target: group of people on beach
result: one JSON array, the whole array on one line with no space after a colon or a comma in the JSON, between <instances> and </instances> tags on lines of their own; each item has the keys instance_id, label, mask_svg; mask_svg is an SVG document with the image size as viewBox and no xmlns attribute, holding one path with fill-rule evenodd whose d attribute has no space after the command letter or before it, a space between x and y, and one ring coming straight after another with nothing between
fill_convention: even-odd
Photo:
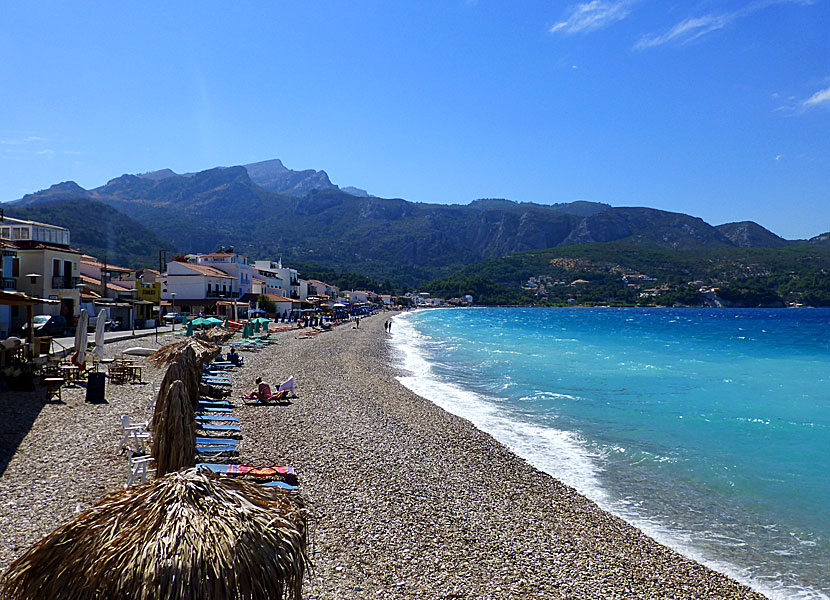
<instances>
[{"instance_id":1,"label":"group of people on beach","mask_svg":"<svg viewBox=\"0 0 830 600\"><path fill-rule=\"evenodd\" d=\"M384 328L387 333L391 333L391 328L392 324L391 320L387 320L384 324Z\"/></svg>"}]
</instances>

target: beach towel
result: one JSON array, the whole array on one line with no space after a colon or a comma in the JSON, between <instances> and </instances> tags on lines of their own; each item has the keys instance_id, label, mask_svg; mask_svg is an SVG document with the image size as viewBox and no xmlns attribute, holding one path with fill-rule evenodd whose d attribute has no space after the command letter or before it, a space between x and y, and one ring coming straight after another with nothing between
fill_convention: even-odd
<instances>
[{"instance_id":1,"label":"beach towel","mask_svg":"<svg viewBox=\"0 0 830 600\"><path fill-rule=\"evenodd\" d=\"M240 464L214 464L204 463L196 466L208 468L218 474L230 476L238 476L251 477L260 480L280 480L292 485L297 485L298 479L293 466L277 465L262 467L258 467L254 465Z\"/></svg>"},{"instance_id":2,"label":"beach towel","mask_svg":"<svg viewBox=\"0 0 830 600\"><path fill-rule=\"evenodd\" d=\"M280 384L278 391L288 390L292 395L296 395L294 391L294 377L293 375L284 382Z\"/></svg>"}]
</instances>

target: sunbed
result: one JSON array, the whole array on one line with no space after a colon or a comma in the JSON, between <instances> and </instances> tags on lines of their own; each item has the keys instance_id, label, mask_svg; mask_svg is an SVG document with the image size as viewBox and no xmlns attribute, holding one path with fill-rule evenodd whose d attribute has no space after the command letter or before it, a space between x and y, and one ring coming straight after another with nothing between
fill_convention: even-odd
<instances>
[{"instance_id":1,"label":"sunbed","mask_svg":"<svg viewBox=\"0 0 830 600\"><path fill-rule=\"evenodd\" d=\"M220 425L208 423L200 422L198 420L196 424L199 429L206 431L236 432L240 432L241 430L240 426L236 425Z\"/></svg>"},{"instance_id":2,"label":"sunbed","mask_svg":"<svg viewBox=\"0 0 830 600\"><path fill-rule=\"evenodd\" d=\"M234 445L238 443L238 440L233 438L204 437L203 437L196 437L196 445Z\"/></svg>"},{"instance_id":3,"label":"sunbed","mask_svg":"<svg viewBox=\"0 0 830 600\"><path fill-rule=\"evenodd\" d=\"M238 422L238 418L236 417L216 415L197 415L195 418L198 423L215 421L220 422Z\"/></svg>"},{"instance_id":4,"label":"sunbed","mask_svg":"<svg viewBox=\"0 0 830 600\"><path fill-rule=\"evenodd\" d=\"M260 479L279 480L284 481L290 485L296 485L297 481L296 472L292 466L279 465L275 465L263 467L258 467L254 465L238 464L224 464L200 463L195 466L209 469L217 474L225 476L245 476Z\"/></svg>"}]
</instances>

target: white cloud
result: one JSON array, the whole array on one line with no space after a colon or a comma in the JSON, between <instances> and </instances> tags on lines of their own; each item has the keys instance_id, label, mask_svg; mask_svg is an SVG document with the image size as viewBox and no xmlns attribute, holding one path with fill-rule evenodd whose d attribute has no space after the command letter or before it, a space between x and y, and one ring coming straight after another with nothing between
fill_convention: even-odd
<instances>
[{"instance_id":1,"label":"white cloud","mask_svg":"<svg viewBox=\"0 0 830 600\"><path fill-rule=\"evenodd\" d=\"M44 149L36 152L36 154L41 155L54 155L55 151L51 149Z\"/></svg>"},{"instance_id":2,"label":"white cloud","mask_svg":"<svg viewBox=\"0 0 830 600\"><path fill-rule=\"evenodd\" d=\"M46 142L46 139L38 136L31 135L21 138L8 138L0 140L0 144L7 145L15 145L13 146L21 145L37 143Z\"/></svg>"},{"instance_id":3,"label":"white cloud","mask_svg":"<svg viewBox=\"0 0 830 600\"><path fill-rule=\"evenodd\" d=\"M830 87L819 91L814 94L809 98L803 101L802 105L807 108L823 105L830 105Z\"/></svg>"},{"instance_id":4,"label":"white cloud","mask_svg":"<svg viewBox=\"0 0 830 600\"><path fill-rule=\"evenodd\" d=\"M710 14L702 17L690 18L683 20L665 33L658 35L651 35L643 36L635 45L635 49L640 50L676 41L682 43L688 43L709 33L723 28L735 18L733 15L727 14L716 15Z\"/></svg>"},{"instance_id":5,"label":"white cloud","mask_svg":"<svg viewBox=\"0 0 830 600\"><path fill-rule=\"evenodd\" d=\"M697 17L686 18L662 34L651 34L643 36L636 42L634 49L642 50L670 43L686 44L710 33L724 28L737 20L774 5L789 4L795 4L806 6L814 4L816 0L756 0L735 11L726 13L712 13Z\"/></svg>"},{"instance_id":6,"label":"white cloud","mask_svg":"<svg viewBox=\"0 0 830 600\"><path fill-rule=\"evenodd\" d=\"M549 31L553 33L564 33L569 34L590 32L603 28L627 17L630 11L629 6L631 2L626 0L593 0L572 6L565 18L551 27Z\"/></svg>"}]
</instances>

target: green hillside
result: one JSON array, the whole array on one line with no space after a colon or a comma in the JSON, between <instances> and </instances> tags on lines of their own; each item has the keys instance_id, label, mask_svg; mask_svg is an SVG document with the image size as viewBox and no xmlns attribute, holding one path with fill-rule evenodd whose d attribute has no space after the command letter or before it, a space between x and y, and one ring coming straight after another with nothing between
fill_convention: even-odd
<instances>
[{"instance_id":1,"label":"green hillside","mask_svg":"<svg viewBox=\"0 0 830 600\"><path fill-rule=\"evenodd\" d=\"M71 247L96 257L105 258L109 263L130 268L152 267L159 268L159 249L172 249L173 245L158 236L135 220L100 202L80 198L78 199L62 199L29 206L6 205L5 214L10 217L44 222L68 228L71 236Z\"/></svg>"},{"instance_id":2,"label":"green hillside","mask_svg":"<svg viewBox=\"0 0 830 600\"><path fill-rule=\"evenodd\" d=\"M722 247L687 250L667 250L625 243L607 243L582 245L518 253L466 267L450 277L432 282L426 286L427 291L442 297L454 297L472 293L477 303L566 304L571 300L580 304L659 305L705 305L708 299L697 291L702 287L718 288L717 295L724 303L739 306L781 306L788 303L799 303L812 306L830 306L830 249L824 246L802 245L779 249Z\"/></svg>"}]
</instances>

